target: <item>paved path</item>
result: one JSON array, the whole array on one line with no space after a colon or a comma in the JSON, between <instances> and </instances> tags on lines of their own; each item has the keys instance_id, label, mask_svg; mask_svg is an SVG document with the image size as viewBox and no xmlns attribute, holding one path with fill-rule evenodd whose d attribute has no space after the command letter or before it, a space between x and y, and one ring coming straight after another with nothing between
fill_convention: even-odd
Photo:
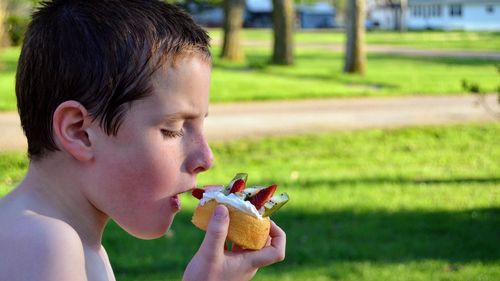
<instances>
[{"instance_id":1,"label":"paved path","mask_svg":"<svg viewBox=\"0 0 500 281\"><path fill-rule=\"evenodd\" d=\"M209 116L206 121L206 131L209 141L226 141L235 139L252 138L273 135L288 135L302 133L314 133L332 131L352 130L370 128L392 128L409 126L432 125L474 122L491 122L495 120L483 107L478 105L475 96L463 96L415 97L323 99L293 101L236 103L230 104L211 104ZM0 150L18 150L25 149L26 145L19 123L17 113L0 113ZM496 101L496 95L488 95L487 100L488 104L496 110L500 111Z\"/></svg>"},{"instance_id":2,"label":"paved path","mask_svg":"<svg viewBox=\"0 0 500 281\"><path fill-rule=\"evenodd\" d=\"M470 96L449 96L443 97L366 98L342 99L333 99L255 103L219 105L211 107L209 117L206 122L207 135L210 140L222 140L264 136L269 135L286 135L300 133L312 133L330 131L353 130L371 128L390 128L410 126L476 122L490 122L496 120L485 109L477 104L477 98ZM500 110L496 104L496 95L489 95L486 100L490 106L496 106L496 110Z\"/></svg>"}]
</instances>

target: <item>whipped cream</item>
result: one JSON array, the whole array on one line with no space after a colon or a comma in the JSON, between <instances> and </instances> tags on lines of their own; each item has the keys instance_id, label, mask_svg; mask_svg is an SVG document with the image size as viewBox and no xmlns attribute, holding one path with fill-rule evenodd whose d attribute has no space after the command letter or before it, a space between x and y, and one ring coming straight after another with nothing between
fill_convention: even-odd
<instances>
[{"instance_id":1,"label":"whipped cream","mask_svg":"<svg viewBox=\"0 0 500 281\"><path fill-rule=\"evenodd\" d=\"M210 187L205 189L205 191L203 194L203 198L201 199L199 204L202 206L207 202L211 200L215 200L219 203L229 205L239 210L255 217L259 219L263 219L261 215L257 210L254 205L249 202L242 199L236 195L232 193L228 195L226 195L221 191L225 188L219 187Z\"/></svg>"}]
</instances>

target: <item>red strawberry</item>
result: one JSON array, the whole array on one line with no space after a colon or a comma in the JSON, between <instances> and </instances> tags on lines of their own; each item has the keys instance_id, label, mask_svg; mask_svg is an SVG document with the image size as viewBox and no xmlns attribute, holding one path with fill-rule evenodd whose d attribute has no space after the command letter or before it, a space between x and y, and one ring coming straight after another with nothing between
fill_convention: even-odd
<instances>
[{"instance_id":1,"label":"red strawberry","mask_svg":"<svg viewBox=\"0 0 500 281\"><path fill-rule=\"evenodd\" d=\"M198 188L194 188L192 191L192 195L196 198L200 200L202 199L203 195L203 194L205 191L204 189Z\"/></svg>"},{"instance_id":2,"label":"red strawberry","mask_svg":"<svg viewBox=\"0 0 500 281\"><path fill-rule=\"evenodd\" d=\"M246 182L242 179L237 179L233 184L231 188L229 193L233 193L240 192L246 187Z\"/></svg>"},{"instance_id":3,"label":"red strawberry","mask_svg":"<svg viewBox=\"0 0 500 281\"><path fill-rule=\"evenodd\" d=\"M254 196L249 199L250 203L254 205L257 210L258 210L272 197L274 193L277 188L277 184L273 184L273 185L261 190Z\"/></svg>"}]
</instances>

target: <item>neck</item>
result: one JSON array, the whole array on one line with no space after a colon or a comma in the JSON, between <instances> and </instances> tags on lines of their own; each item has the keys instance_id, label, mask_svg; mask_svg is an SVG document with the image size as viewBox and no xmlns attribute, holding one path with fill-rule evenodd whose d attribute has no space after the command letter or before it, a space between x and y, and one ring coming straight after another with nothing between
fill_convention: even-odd
<instances>
[{"instance_id":1,"label":"neck","mask_svg":"<svg viewBox=\"0 0 500 281\"><path fill-rule=\"evenodd\" d=\"M86 175L67 173L71 169L66 169L67 161L59 161L60 159L51 158L30 163L26 177L16 190L13 196L18 196L27 202L26 209L39 215L63 221L72 227L79 235L85 245L93 248L95 247L100 248L103 230L109 218L94 206L85 196L85 187L82 180Z\"/></svg>"}]
</instances>

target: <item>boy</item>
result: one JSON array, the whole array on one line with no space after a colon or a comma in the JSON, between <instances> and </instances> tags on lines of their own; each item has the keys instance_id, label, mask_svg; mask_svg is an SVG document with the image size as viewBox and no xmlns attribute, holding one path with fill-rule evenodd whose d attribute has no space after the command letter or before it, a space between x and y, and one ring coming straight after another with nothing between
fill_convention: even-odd
<instances>
[{"instance_id":1,"label":"boy","mask_svg":"<svg viewBox=\"0 0 500 281\"><path fill-rule=\"evenodd\" d=\"M188 191L196 185L196 175L210 168L214 157L203 135L203 123L208 111L210 68L209 37L186 14L174 7L155 0L66 0L45 2L35 14L26 35L18 66L16 90L22 125L28 140L29 169L25 178L16 189L0 201L0 280L114 280L114 276L101 240L103 230L108 220L112 219L133 236L146 239L159 237L168 230L175 215L180 209L179 194ZM259 268L283 260L285 249L285 234L277 225L272 225L269 245L260 251L245 251L236 246L232 252L223 250L229 220L226 207L218 206L200 249L186 268L183 280L249 280Z\"/></svg>"}]
</instances>

